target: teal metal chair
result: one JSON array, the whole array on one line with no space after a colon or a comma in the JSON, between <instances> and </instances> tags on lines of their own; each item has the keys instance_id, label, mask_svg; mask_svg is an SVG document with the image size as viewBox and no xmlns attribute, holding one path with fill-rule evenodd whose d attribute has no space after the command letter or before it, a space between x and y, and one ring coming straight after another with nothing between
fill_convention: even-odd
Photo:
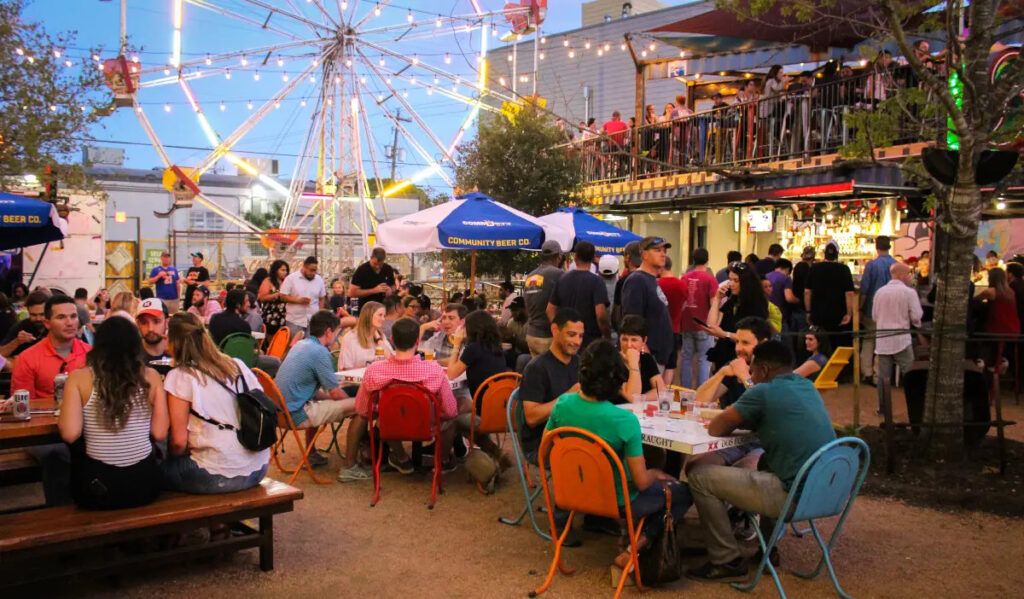
<instances>
[{"instance_id":1,"label":"teal metal chair","mask_svg":"<svg viewBox=\"0 0 1024 599\"><path fill-rule=\"evenodd\" d=\"M538 497L543 490L542 485L535 485L535 489L531 490L531 485L527 478L529 464L527 463L523 453L518 433L526 426L522 403L518 398L518 387L512 393L506 406L506 417L508 429L513 445L513 452L516 460L518 473L523 491L525 504L524 508L516 518L498 517L499 522L510 525L517 525L528 515L535 531L543 538L550 541L552 536L542 531L535 518L534 500ZM540 476L546 476L545 472L541 471Z\"/></svg>"},{"instance_id":2,"label":"teal metal chair","mask_svg":"<svg viewBox=\"0 0 1024 599\"><path fill-rule=\"evenodd\" d=\"M781 513L789 515L778 519L767 544L759 527L753 522L762 552L762 557L750 583L731 583L735 589L751 592L757 585L766 567L771 574L781 597L786 598L777 572L769 559L771 550L793 523L806 521L822 552L822 556L814 570L808 572L792 571L797 576L807 579L815 579L825 565L838 594L845 599L851 598L843 591L837 579L830 554L867 473L870 462L870 452L865 442L855 437L844 437L828 443L813 454L803 465L794 480ZM818 529L815 520L839 515L839 519L827 545ZM747 515L753 521L753 514Z\"/></svg>"},{"instance_id":3,"label":"teal metal chair","mask_svg":"<svg viewBox=\"0 0 1024 599\"><path fill-rule=\"evenodd\" d=\"M221 351L231 357L240 359L244 364L250 368L254 367L256 363L256 351L258 342L251 334L236 332L228 335L221 340L219 347Z\"/></svg>"}]
</instances>

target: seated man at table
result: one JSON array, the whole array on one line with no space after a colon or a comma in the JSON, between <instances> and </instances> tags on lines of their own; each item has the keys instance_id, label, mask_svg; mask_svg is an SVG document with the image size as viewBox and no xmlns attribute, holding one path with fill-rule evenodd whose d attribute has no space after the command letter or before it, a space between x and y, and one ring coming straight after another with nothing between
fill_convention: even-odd
<instances>
[{"instance_id":1,"label":"seated man at table","mask_svg":"<svg viewBox=\"0 0 1024 599\"><path fill-rule=\"evenodd\" d=\"M436 361L443 366L448 367L452 352L454 335L456 331L464 326L464 319L468 312L465 305L458 303L450 303L444 306L444 311L440 318L425 323L420 326L421 342L421 351L428 353L433 352Z\"/></svg>"},{"instance_id":2,"label":"seated man at table","mask_svg":"<svg viewBox=\"0 0 1024 599\"><path fill-rule=\"evenodd\" d=\"M45 304L50 297L49 293L39 290L35 290L26 297L26 309L28 313L28 317L10 328L0 346L0 355L6 358L15 358L32 346L38 341L45 337L46 333L45 320Z\"/></svg>"},{"instance_id":3,"label":"seated man at table","mask_svg":"<svg viewBox=\"0 0 1024 599\"><path fill-rule=\"evenodd\" d=\"M250 335L252 331L244 316L251 309L247 292L243 289L237 288L227 292L223 311L213 314L208 323L208 330L214 342L219 347L222 341L231 334L238 333ZM273 377L276 375L281 365L280 359L273 356L259 355L258 350L255 359L255 366Z\"/></svg>"},{"instance_id":4,"label":"seated man at table","mask_svg":"<svg viewBox=\"0 0 1024 599\"><path fill-rule=\"evenodd\" d=\"M422 360L415 354L419 344L420 326L413 319L401 318L392 325L392 342L395 353L386 359L375 362L366 367L356 398L356 412L349 424L346 445L346 464L337 477L340 483L372 479L372 473L356 461L362 436L366 431L372 403L372 395L394 381L417 382L439 397L442 411L442 455L449 455L455 428L450 425L458 415L457 404L444 368L435 361ZM408 456L400 442L391 442L388 464L403 474L410 474L414 472L412 461ZM443 466L443 471L451 471L453 464L447 460Z\"/></svg>"},{"instance_id":5,"label":"seated man at table","mask_svg":"<svg viewBox=\"0 0 1024 599\"><path fill-rule=\"evenodd\" d=\"M161 376L166 376L171 369L170 363L166 363L171 357L167 349L168 309L162 300L155 298L147 298L141 302L135 317L136 324L142 337L143 347L143 358L148 366L155 369Z\"/></svg>"},{"instance_id":6,"label":"seated man at table","mask_svg":"<svg viewBox=\"0 0 1024 599\"><path fill-rule=\"evenodd\" d=\"M197 285L192 293L192 301L191 305L188 309L189 312L199 317L205 324L209 324L212 316L222 311L220 303L210 297L210 289L205 285Z\"/></svg>"},{"instance_id":7,"label":"seated man at table","mask_svg":"<svg viewBox=\"0 0 1024 599\"><path fill-rule=\"evenodd\" d=\"M765 450L762 468L758 470L713 466L700 469L689 476L690 489L708 542L709 563L688 572L688 577L700 580L721 580L746 575L747 569L734 536L727 509L727 502L742 510L756 512L770 518L778 517L799 469L814 452L836 438L828 412L812 382L792 372L793 354L787 346L777 341L767 341L754 348L750 370L755 386L744 393L740 399L717 416L708 426L708 432L715 436L727 436L740 427L755 432Z\"/></svg>"},{"instance_id":8,"label":"seated man at table","mask_svg":"<svg viewBox=\"0 0 1024 599\"><path fill-rule=\"evenodd\" d=\"M328 310L320 310L309 319L309 336L301 340L293 346L280 366L275 380L285 400L295 427L307 429L307 443L311 440L317 428L326 423L342 421L355 413L355 399L348 396L341 388L334 369L329 348L336 340L341 329L339 318ZM313 466L327 465L327 457L319 450L313 450L308 457Z\"/></svg>"},{"instance_id":9,"label":"seated man at table","mask_svg":"<svg viewBox=\"0 0 1024 599\"><path fill-rule=\"evenodd\" d=\"M47 300L44 307L45 327L48 334L41 340L20 354L15 363L12 376L11 390L25 389L29 391L31 399L54 397L54 378L59 374L66 374L85 366L85 358L90 346L76 338L79 326L77 310L73 299L60 294Z\"/></svg>"}]
</instances>

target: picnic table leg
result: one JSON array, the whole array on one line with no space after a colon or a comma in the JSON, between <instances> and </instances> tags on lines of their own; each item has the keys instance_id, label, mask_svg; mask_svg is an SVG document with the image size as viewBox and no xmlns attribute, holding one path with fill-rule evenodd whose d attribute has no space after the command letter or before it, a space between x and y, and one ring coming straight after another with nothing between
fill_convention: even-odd
<instances>
[{"instance_id":1,"label":"picnic table leg","mask_svg":"<svg viewBox=\"0 0 1024 599\"><path fill-rule=\"evenodd\" d=\"M261 539L260 550L260 567L262 571L272 571L274 566L273 526L272 521L272 515L259 517L259 527Z\"/></svg>"}]
</instances>

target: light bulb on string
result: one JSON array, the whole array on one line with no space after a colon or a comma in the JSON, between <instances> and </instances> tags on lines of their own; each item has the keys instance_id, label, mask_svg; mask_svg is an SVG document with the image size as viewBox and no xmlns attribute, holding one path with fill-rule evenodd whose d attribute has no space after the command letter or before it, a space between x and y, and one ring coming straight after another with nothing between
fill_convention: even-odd
<instances>
[{"instance_id":1,"label":"light bulb on string","mask_svg":"<svg viewBox=\"0 0 1024 599\"><path fill-rule=\"evenodd\" d=\"M410 9L407 14L407 21L410 23L412 23L414 19L411 9Z\"/></svg>"},{"instance_id":2,"label":"light bulb on string","mask_svg":"<svg viewBox=\"0 0 1024 599\"><path fill-rule=\"evenodd\" d=\"M641 56L644 57L646 57L648 53L647 52L646 50L642 50L641 52Z\"/></svg>"},{"instance_id":3,"label":"light bulb on string","mask_svg":"<svg viewBox=\"0 0 1024 599\"><path fill-rule=\"evenodd\" d=\"M384 95L382 94L378 94L377 99L378 97L378 102L383 102L384 98Z\"/></svg>"},{"instance_id":4,"label":"light bulb on string","mask_svg":"<svg viewBox=\"0 0 1024 599\"><path fill-rule=\"evenodd\" d=\"M100 62L97 66L98 70L103 71L104 69L104 65L101 63Z\"/></svg>"},{"instance_id":5,"label":"light bulb on string","mask_svg":"<svg viewBox=\"0 0 1024 599\"><path fill-rule=\"evenodd\" d=\"M65 66L68 67L72 67L73 65L72 61L70 59L66 59L64 62Z\"/></svg>"},{"instance_id":6,"label":"light bulb on string","mask_svg":"<svg viewBox=\"0 0 1024 599\"><path fill-rule=\"evenodd\" d=\"M606 42L603 47L603 49L606 53L610 51L611 49L611 44L607 42Z\"/></svg>"},{"instance_id":7,"label":"light bulb on string","mask_svg":"<svg viewBox=\"0 0 1024 599\"><path fill-rule=\"evenodd\" d=\"M570 50L568 53L568 57L571 59L575 57L575 52L574 50Z\"/></svg>"},{"instance_id":8,"label":"light bulb on string","mask_svg":"<svg viewBox=\"0 0 1024 599\"><path fill-rule=\"evenodd\" d=\"M655 52L656 48L656 44L652 42L648 47L651 53Z\"/></svg>"},{"instance_id":9,"label":"light bulb on string","mask_svg":"<svg viewBox=\"0 0 1024 599\"><path fill-rule=\"evenodd\" d=\"M93 55L92 53L92 59L95 61L99 61L100 59L100 58L99 54L94 53ZM20 48L19 49L20 51ZM19 53L20 55L20 52Z\"/></svg>"},{"instance_id":10,"label":"light bulb on string","mask_svg":"<svg viewBox=\"0 0 1024 599\"><path fill-rule=\"evenodd\" d=\"M365 76L361 76L360 79L360 83L362 84L366 84L366 78Z\"/></svg>"},{"instance_id":11,"label":"light bulb on string","mask_svg":"<svg viewBox=\"0 0 1024 599\"><path fill-rule=\"evenodd\" d=\"M251 100L247 102L247 106L248 110L252 110L253 108L253 104Z\"/></svg>"},{"instance_id":12,"label":"light bulb on string","mask_svg":"<svg viewBox=\"0 0 1024 599\"><path fill-rule=\"evenodd\" d=\"M584 44L584 48L588 50L591 48L591 42L588 40L586 40Z\"/></svg>"},{"instance_id":13,"label":"light bulb on string","mask_svg":"<svg viewBox=\"0 0 1024 599\"><path fill-rule=\"evenodd\" d=\"M224 102L221 102L219 106L219 108L221 111L225 111L226 110L226 106Z\"/></svg>"},{"instance_id":14,"label":"light bulb on string","mask_svg":"<svg viewBox=\"0 0 1024 599\"><path fill-rule=\"evenodd\" d=\"M280 57L278 57L276 63L277 61L277 66L282 67L284 64L284 60Z\"/></svg>"},{"instance_id":15,"label":"light bulb on string","mask_svg":"<svg viewBox=\"0 0 1024 599\"><path fill-rule=\"evenodd\" d=\"M381 67L384 67L386 63L385 60L384 56L382 55L379 59L379 61L378 62Z\"/></svg>"},{"instance_id":16,"label":"light bulb on string","mask_svg":"<svg viewBox=\"0 0 1024 599\"><path fill-rule=\"evenodd\" d=\"M623 43L621 44L620 45L620 51L626 51L627 47L628 46L624 43Z\"/></svg>"},{"instance_id":17,"label":"light bulb on string","mask_svg":"<svg viewBox=\"0 0 1024 599\"><path fill-rule=\"evenodd\" d=\"M316 79L315 76L311 75L310 74L309 80L310 84L314 84L316 83Z\"/></svg>"},{"instance_id":18,"label":"light bulb on string","mask_svg":"<svg viewBox=\"0 0 1024 599\"><path fill-rule=\"evenodd\" d=\"M35 62L35 57L30 55L30 56L27 57L27 59L30 64L34 64Z\"/></svg>"},{"instance_id":19,"label":"light bulb on string","mask_svg":"<svg viewBox=\"0 0 1024 599\"><path fill-rule=\"evenodd\" d=\"M543 35L540 39L540 44L546 44L546 37L544 36Z\"/></svg>"},{"instance_id":20,"label":"light bulb on string","mask_svg":"<svg viewBox=\"0 0 1024 599\"><path fill-rule=\"evenodd\" d=\"M387 85L391 85L392 81L390 76L385 79Z\"/></svg>"},{"instance_id":21,"label":"light bulb on string","mask_svg":"<svg viewBox=\"0 0 1024 599\"><path fill-rule=\"evenodd\" d=\"M133 54L131 58L131 61L136 64L139 63L139 58L137 54Z\"/></svg>"},{"instance_id":22,"label":"light bulb on string","mask_svg":"<svg viewBox=\"0 0 1024 599\"><path fill-rule=\"evenodd\" d=\"M544 60L546 56L545 52L541 51L538 55L539 60Z\"/></svg>"},{"instance_id":23,"label":"light bulb on string","mask_svg":"<svg viewBox=\"0 0 1024 599\"><path fill-rule=\"evenodd\" d=\"M49 109L50 109L51 112L56 112L57 110L57 106L55 105L50 105Z\"/></svg>"},{"instance_id":24,"label":"light bulb on string","mask_svg":"<svg viewBox=\"0 0 1024 599\"><path fill-rule=\"evenodd\" d=\"M255 71L253 75L254 82L255 81L259 81L260 77L259 72L257 71Z\"/></svg>"},{"instance_id":25,"label":"light bulb on string","mask_svg":"<svg viewBox=\"0 0 1024 599\"><path fill-rule=\"evenodd\" d=\"M242 66L246 66L248 65L248 61L245 56L243 56L240 61L240 63Z\"/></svg>"},{"instance_id":26,"label":"light bulb on string","mask_svg":"<svg viewBox=\"0 0 1024 599\"><path fill-rule=\"evenodd\" d=\"M563 38L562 43L563 47L567 47L569 46L569 42L568 38Z\"/></svg>"},{"instance_id":27,"label":"light bulb on string","mask_svg":"<svg viewBox=\"0 0 1024 599\"><path fill-rule=\"evenodd\" d=\"M416 80L415 76L411 76L410 81L411 84L414 85L416 84Z\"/></svg>"},{"instance_id":28,"label":"light bulb on string","mask_svg":"<svg viewBox=\"0 0 1024 599\"><path fill-rule=\"evenodd\" d=\"M312 61L312 65L313 67L317 67L319 63L318 59L314 58Z\"/></svg>"},{"instance_id":29,"label":"light bulb on string","mask_svg":"<svg viewBox=\"0 0 1024 599\"><path fill-rule=\"evenodd\" d=\"M230 69L226 69L225 72L225 79L230 80L231 78L231 74Z\"/></svg>"},{"instance_id":30,"label":"light bulb on string","mask_svg":"<svg viewBox=\"0 0 1024 599\"><path fill-rule=\"evenodd\" d=\"M171 108L170 104L165 103L164 106L165 113L166 112L171 112Z\"/></svg>"},{"instance_id":31,"label":"light bulb on string","mask_svg":"<svg viewBox=\"0 0 1024 599\"><path fill-rule=\"evenodd\" d=\"M513 61L513 57L512 54L507 54L507 60L508 62L512 62Z\"/></svg>"},{"instance_id":32,"label":"light bulb on string","mask_svg":"<svg viewBox=\"0 0 1024 599\"><path fill-rule=\"evenodd\" d=\"M412 64L414 65L418 65L419 61L419 59L418 55L414 55L412 59Z\"/></svg>"},{"instance_id":33,"label":"light bulb on string","mask_svg":"<svg viewBox=\"0 0 1024 599\"><path fill-rule=\"evenodd\" d=\"M379 2L375 5L374 12L375 16L380 16L381 14L382 8Z\"/></svg>"},{"instance_id":34,"label":"light bulb on string","mask_svg":"<svg viewBox=\"0 0 1024 599\"><path fill-rule=\"evenodd\" d=\"M496 38L498 34L498 30L496 25L492 23L491 28L491 36Z\"/></svg>"},{"instance_id":35,"label":"light bulb on string","mask_svg":"<svg viewBox=\"0 0 1024 599\"><path fill-rule=\"evenodd\" d=\"M439 84L439 78L436 74L433 79L433 82L435 85Z\"/></svg>"},{"instance_id":36,"label":"light bulb on string","mask_svg":"<svg viewBox=\"0 0 1024 599\"><path fill-rule=\"evenodd\" d=\"M345 66L347 67L351 67L352 65L353 64L351 59L349 58L348 57L345 61Z\"/></svg>"},{"instance_id":37,"label":"light bulb on string","mask_svg":"<svg viewBox=\"0 0 1024 599\"><path fill-rule=\"evenodd\" d=\"M56 58L60 58L61 56L61 51L58 49L54 49L53 52L54 57Z\"/></svg>"},{"instance_id":38,"label":"light bulb on string","mask_svg":"<svg viewBox=\"0 0 1024 599\"><path fill-rule=\"evenodd\" d=\"M440 15L438 15L437 19L436 17L435 25L438 29L439 28L442 26L442 20Z\"/></svg>"},{"instance_id":39,"label":"light bulb on string","mask_svg":"<svg viewBox=\"0 0 1024 599\"><path fill-rule=\"evenodd\" d=\"M347 0L343 0L341 3L341 8L343 11L348 9L348 4Z\"/></svg>"},{"instance_id":40,"label":"light bulb on string","mask_svg":"<svg viewBox=\"0 0 1024 599\"><path fill-rule=\"evenodd\" d=\"M433 89L432 87L428 87L427 90L427 95L432 95L433 93Z\"/></svg>"},{"instance_id":41,"label":"light bulb on string","mask_svg":"<svg viewBox=\"0 0 1024 599\"><path fill-rule=\"evenodd\" d=\"M402 92L403 98L408 98L408 91L404 91Z\"/></svg>"},{"instance_id":42,"label":"light bulb on string","mask_svg":"<svg viewBox=\"0 0 1024 599\"><path fill-rule=\"evenodd\" d=\"M603 49L601 49L599 48L596 53L598 57L602 57L603 55Z\"/></svg>"},{"instance_id":43,"label":"light bulb on string","mask_svg":"<svg viewBox=\"0 0 1024 599\"><path fill-rule=\"evenodd\" d=\"M305 99L302 99L300 102L300 106L303 107L305 107L307 103Z\"/></svg>"},{"instance_id":44,"label":"light bulb on string","mask_svg":"<svg viewBox=\"0 0 1024 599\"><path fill-rule=\"evenodd\" d=\"M15 48L15 52L18 56L22 56L24 55L24 51L22 48L18 47L19 48ZM94 60L96 60L95 55L94 56Z\"/></svg>"},{"instance_id":45,"label":"light bulb on string","mask_svg":"<svg viewBox=\"0 0 1024 599\"><path fill-rule=\"evenodd\" d=\"M207 65L211 65L212 64L212 60L209 54L206 54L205 60L205 64Z\"/></svg>"},{"instance_id":46,"label":"light bulb on string","mask_svg":"<svg viewBox=\"0 0 1024 599\"><path fill-rule=\"evenodd\" d=\"M281 106L279 101L276 101L274 107L276 108L274 109L279 109L280 107Z\"/></svg>"},{"instance_id":47,"label":"light bulb on string","mask_svg":"<svg viewBox=\"0 0 1024 599\"><path fill-rule=\"evenodd\" d=\"M340 76L335 76L334 80L334 84L335 82L337 84L341 82L341 80Z\"/></svg>"},{"instance_id":48,"label":"light bulb on string","mask_svg":"<svg viewBox=\"0 0 1024 599\"><path fill-rule=\"evenodd\" d=\"M169 76L170 74L170 69L165 68L164 71L165 76Z\"/></svg>"},{"instance_id":49,"label":"light bulb on string","mask_svg":"<svg viewBox=\"0 0 1024 599\"><path fill-rule=\"evenodd\" d=\"M282 73L282 81L287 82L289 79L289 77L287 73L285 72L286 73Z\"/></svg>"},{"instance_id":50,"label":"light bulb on string","mask_svg":"<svg viewBox=\"0 0 1024 599\"><path fill-rule=\"evenodd\" d=\"M451 56L449 53L445 53L444 58L445 65L446 64L451 64Z\"/></svg>"}]
</instances>

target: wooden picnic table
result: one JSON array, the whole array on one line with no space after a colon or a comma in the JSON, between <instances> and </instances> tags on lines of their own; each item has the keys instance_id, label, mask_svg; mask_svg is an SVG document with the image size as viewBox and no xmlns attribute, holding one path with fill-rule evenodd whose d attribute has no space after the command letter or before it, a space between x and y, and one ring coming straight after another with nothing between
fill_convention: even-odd
<instances>
[{"instance_id":1,"label":"wooden picnic table","mask_svg":"<svg viewBox=\"0 0 1024 599\"><path fill-rule=\"evenodd\" d=\"M30 420L22 421L15 420L9 415L0 416L0 449L16 448L57 443L61 442L58 426L58 417L52 412L56 405L52 398L32 400L31 405L32 414ZM46 411L46 413L34 413L38 411Z\"/></svg>"},{"instance_id":2,"label":"wooden picnic table","mask_svg":"<svg viewBox=\"0 0 1024 599\"><path fill-rule=\"evenodd\" d=\"M660 416L644 416L644 404L640 404L623 404L618 407L632 411L640 421L643 443L649 445L689 455L696 455L731 447L738 446L758 441L756 435L752 431L739 430L726 437L716 437L709 434L705 426L697 420L689 420ZM674 403L673 409L678 409L678 403Z\"/></svg>"}]
</instances>

